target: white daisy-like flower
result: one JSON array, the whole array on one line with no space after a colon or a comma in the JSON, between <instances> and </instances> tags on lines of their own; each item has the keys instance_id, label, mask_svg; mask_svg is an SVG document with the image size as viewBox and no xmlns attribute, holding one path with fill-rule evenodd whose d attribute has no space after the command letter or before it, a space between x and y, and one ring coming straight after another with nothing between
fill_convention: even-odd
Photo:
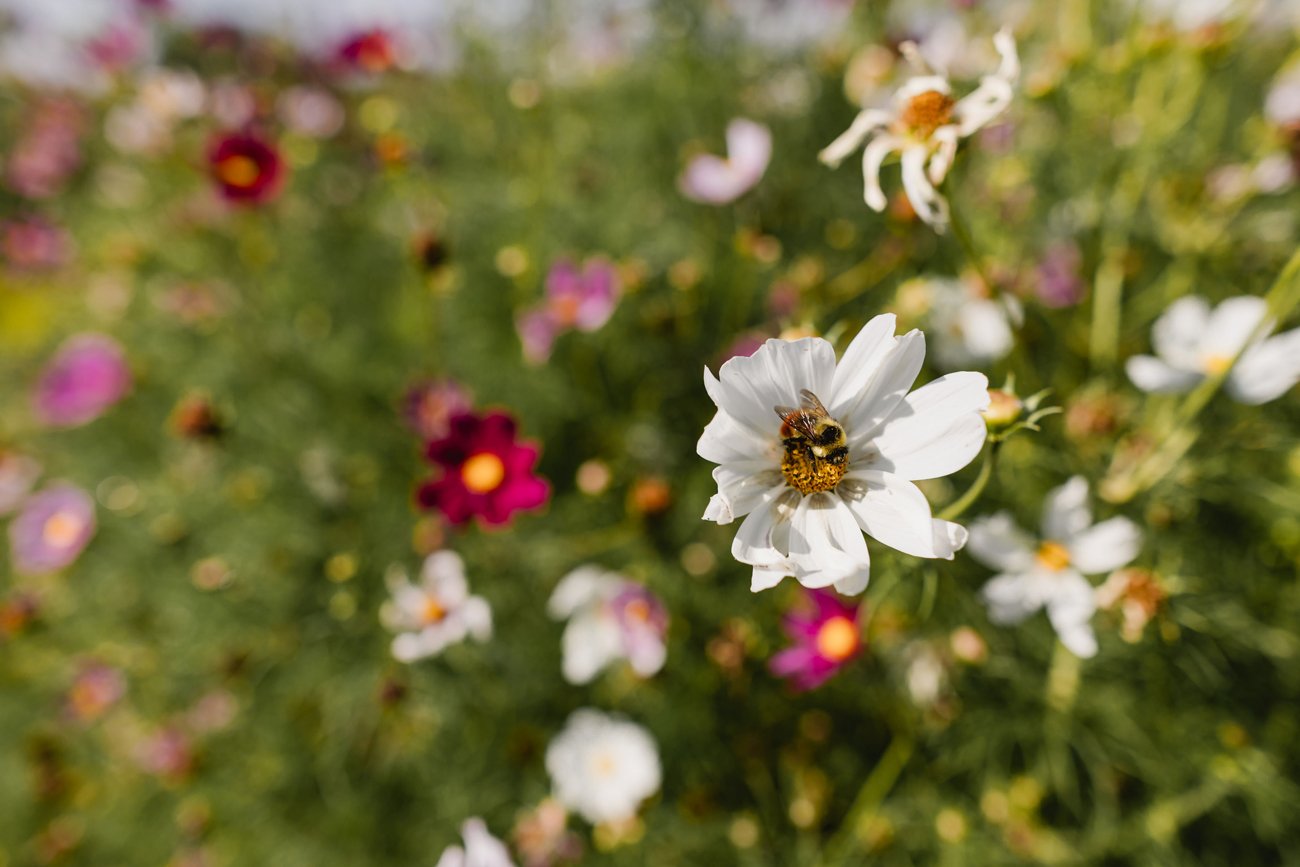
<instances>
[{"instance_id":1,"label":"white daisy-like flower","mask_svg":"<svg viewBox=\"0 0 1300 867\"><path fill-rule=\"evenodd\" d=\"M887 314L872 318L857 335L837 365L832 345L824 339L769 340L751 356L728 359L716 378L705 369L705 388L719 409L696 445L700 456L720 465L712 472L719 489L702 517L725 525L743 517L731 550L736 559L753 567L752 590L770 589L790 574L808 588L834 587L846 595L863 592L869 580L870 560L863 532L890 547L917 557L951 559L967 540L964 527L933 518L928 500L912 482L946 476L966 466L980 451L987 433L981 414L988 404L987 377L974 371L947 374L908 394L925 356L925 336L917 330L895 338L895 316Z\"/></svg>"},{"instance_id":2,"label":"white daisy-like flower","mask_svg":"<svg viewBox=\"0 0 1300 867\"><path fill-rule=\"evenodd\" d=\"M667 615L661 602L643 586L619 574L588 565L577 568L560 580L547 605L552 619L568 621L562 639L562 670L566 681L575 684L589 683L603 668L620 659L626 659L639 676L648 677L659 671L666 660L665 632L667 625Z\"/></svg>"},{"instance_id":3,"label":"white daisy-like flower","mask_svg":"<svg viewBox=\"0 0 1300 867\"><path fill-rule=\"evenodd\" d=\"M863 152L864 200L872 210L883 211L888 203L880 185L879 174L885 159L894 151L900 154L904 190L919 218L942 232L948 221L948 204L935 188L944 180L954 160L959 141L973 134L1005 111L1012 100L1014 84L1019 75L1019 62L1014 39L1005 29L993 37L1001 60L997 72L984 76L975 90L956 101L946 74L930 71L913 46L909 51L910 58L928 73L910 79L895 94L892 109L867 108L859 113L847 131L820 152L819 160L834 167L871 137Z\"/></svg>"},{"instance_id":4,"label":"white daisy-like flower","mask_svg":"<svg viewBox=\"0 0 1300 867\"><path fill-rule=\"evenodd\" d=\"M943 368L990 365L1005 356L1015 344L1011 321L1020 319L1021 311L1015 299L994 300L967 281L949 278L916 278L898 287L898 302L901 308L927 315L935 358Z\"/></svg>"},{"instance_id":5,"label":"white daisy-like flower","mask_svg":"<svg viewBox=\"0 0 1300 867\"><path fill-rule=\"evenodd\" d=\"M1143 538L1140 529L1125 517L1115 517L1094 525L1088 501L1088 483L1078 475L1049 493L1043 507L1041 540L1035 540L1016 525L1009 513L1001 512L971 523L968 552L984 565L1001 571L980 591L992 621L1002 625L1017 624L1044 607L1062 643L1076 656L1091 657L1097 652L1097 642L1090 622L1097 605L1094 588L1084 575L1104 573L1125 566L1137 556Z\"/></svg>"},{"instance_id":6,"label":"white daisy-like flower","mask_svg":"<svg viewBox=\"0 0 1300 867\"><path fill-rule=\"evenodd\" d=\"M490 607L484 598L470 595L461 557L451 551L438 551L425 559L419 585L412 584L403 573L391 573L388 582L392 598L381 608L381 620L388 629L399 633L392 641L392 653L399 661L410 662L440 653L450 645L463 642L468 636L483 642L491 637L492 624Z\"/></svg>"},{"instance_id":7,"label":"white daisy-like flower","mask_svg":"<svg viewBox=\"0 0 1300 867\"><path fill-rule=\"evenodd\" d=\"M1281 396L1300 379L1300 328L1265 338L1275 325L1268 320L1267 304L1262 298L1251 296L1230 297L1211 310L1209 303L1199 296L1185 296L1171 304L1152 327L1152 342L1157 356L1141 355L1130 357L1125 365L1129 377L1138 388L1151 393L1172 393L1189 391L1207 376L1226 372L1225 389L1238 401L1255 406Z\"/></svg>"},{"instance_id":8,"label":"white daisy-like flower","mask_svg":"<svg viewBox=\"0 0 1300 867\"><path fill-rule=\"evenodd\" d=\"M622 822L635 816L641 802L658 791L661 783L661 769L656 745L649 732L637 724L589 708L572 713L562 732L548 744L545 760L557 800L593 824Z\"/></svg>"},{"instance_id":9,"label":"white daisy-like flower","mask_svg":"<svg viewBox=\"0 0 1300 867\"><path fill-rule=\"evenodd\" d=\"M507 849L503 842L492 835L488 830L485 823L480 818L470 818L463 823L461 831L465 847L454 845L445 849L435 867L515 867Z\"/></svg>"}]
</instances>

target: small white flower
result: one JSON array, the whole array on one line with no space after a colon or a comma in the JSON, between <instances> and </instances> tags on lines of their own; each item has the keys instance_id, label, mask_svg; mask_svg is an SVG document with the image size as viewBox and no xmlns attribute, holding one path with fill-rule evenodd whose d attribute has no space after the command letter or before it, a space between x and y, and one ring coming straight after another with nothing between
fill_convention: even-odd
<instances>
[{"instance_id":1,"label":"small white flower","mask_svg":"<svg viewBox=\"0 0 1300 867\"><path fill-rule=\"evenodd\" d=\"M863 532L890 547L917 557L951 559L966 541L966 530L957 524L932 518L930 504L912 481L947 476L968 464L981 450L987 433L981 414L988 404L987 379L982 373L962 372L945 375L908 394L925 358L925 336L917 330L895 338L895 317L890 313L872 318L855 338L837 366L833 346L824 339L769 340L751 356L728 359L716 379L706 368L704 386L719 409L696 445L700 456L720 465L712 473L719 488L703 517L724 525L744 517L731 548L736 559L753 567L752 590L770 589L790 574L809 589L833 586L842 593L858 594L867 586L871 564ZM844 453L792 437L782 413L808 401L805 391L822 404L830 420L843 430Z\"/></svg>"},{"instance_id":2,"label":"small white flower","mask_svg":"<svg viewBox=\"0 0 1300 867\"><path fill-rule=\"evenodd\" d=\"M482 642L490 638L492 629L490 607L483 597L470 596L461 558L453 551L438 551L426 558L422 568L420 585L414 585L401 573L391 573L388 584L393 597L381 608L381 620L388 629L400 633L392 641L392 653L399 661L410 662L440 653L445 647L464 641L468 636Z\"/></svg>"},{"instance_id":3,"label":"small white flower","mask_svg":"<svg viewBox=\"0 0 1300 867\"><path fill-rule=\"evenodd\" d=\"M463 823L461 831L465 844L463 848L455 845L448 847L441 856L435 867L515 867L506 846L489 832L484 822L478 818L470 818Z\"/></svg>"},{"instance_id":4,"label":"small white flower","mask_svg":"<svg viewBox=\"0 0 1300 867\"><path fill-rule=\"evenodd\" d=\"M772 146L771 134L767 126L745 119L733 119L726 130L727 156L723 158L712 154L701 154L692 159L679 179L678 186L684 196L694 201L709 204L726 204L738 198L758 183L765 171L771 158Z\"/></svg>"},{"instance_id":5,"label":"small white flower","mask_svg":"<svg viewBox=\"0 0 1300 867\"><path fill-rule=\"evenodd\" d=\"M892 109L867 108L859 113L847 131L820 152L819 159L833 168L875 134L863 152L864 200L875 211L883 211L888 202L880 186L879 172L886 157L895 152L900 153L904 191L920 219L942 232L948 221L948 204L936 190L951 167L960 139L970 136L1006 110L1012 99L1013 85L1019 75L1019 63L1014 40L1005 29L993 37L1001 59L997 72L983 77L978 87L960 100L954 100L946 74L925 74L912 78L896 92ZM915 63L926 66L912 45L908 51Z\"/></svg>"},{"instance_id":6,"label":"small white flower","mask_svg":"<svg viewBox=\"0 0 1300 867\"><path fill-rule=\"evenodd\" d=\"M974 286L963 280L939 278L916 278L899 287L899 305L927 312L934 354L940 365L945 368L989 365L1005 356L1015 344L1011 324L1021 311L1012 298L1005 303L981 295Z\"/></svg>"},{"instance_id":7,"label":"small white flower","mask_svg":"<svg viewBox=\"0 0 1300 867\"><path fill-rule=\"evenodd\" d=\"M548 610L553 620L569 619L562 638L563 675L572 684L587 684L604 668L619 659L627 659L638 676L647 677L661 670L666 658L664 635L667 624L666 614L658 599L641 585L621 575L592 566L583 566L572 571L559 582L548 603Z\"/></svg>"},{"instance_id":8,"label":"small white flower","mask_svg":"<svg viewBox=\"0 0 1300 867\"><path fill-rule=\"evenodd\" d=\"M1129 358L1125 367L1129 377L1141 390L1154 393L1186 392L1207 376L1228 370L1225 386L1234 399L1247 404L1259 404L1278 398L1300 380L1300 328L1265 339L1274 326L1268 319L1265 300L1250 295L1226 299L1211 311L1208 301L1198 296L1186 296L1172 303L1152 327L1152 341L1157 356L1140 355Z\"/></svg>"},{"instance_id":9,"label":"small white flower","mask_svg":"<svg viewBox=\"0 0 1300 867\"><path fill-rule=\"evenodd\" d=\"M545 761L558 800L593 824L619 822L633 817L642 801L658 791L661 781L659 757L654 740L644 728L631 722L590 709L583 709L572 713L563 731L548 745Z\"/></svg>"},{"instance_id":10,"label":"small white flower","mask_svg":"<svg viewBox=\"0 0 1300 867\"><path fill-rule=\"evenodd\" d=\"M1078 657L1092 657L1098 648L1090 620L1097 606L1093 587L1084 575L1103 573L1124 566L1135 558L1141 546L1141 530L1129 520L1119 516L1094 525L1088 503L1088 483L1078 475L1049 493L1043 507L1042 541L1036 541L1018 527L1005 511L971 523L968 550L975 559L1000 572L980 591L993 622L1005 625L1017 624L1043 607L1063 644Z\"/></svg>"}]
</instances>

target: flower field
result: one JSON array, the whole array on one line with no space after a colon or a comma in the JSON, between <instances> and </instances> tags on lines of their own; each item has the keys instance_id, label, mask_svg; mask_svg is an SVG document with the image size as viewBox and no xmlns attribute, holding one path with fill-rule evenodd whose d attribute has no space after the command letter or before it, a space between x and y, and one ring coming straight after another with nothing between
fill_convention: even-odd
<instances>
[{"instance_id":1,"label":"flower field","mask_svg":"<svg viewBox=\"0 0 1300 867\"><path fill-rule=\"evenodd\" d=\"M801 867L938 864L1226 865L1295 863L1300 837L1300 7L1283 0L930 0L491 0L267 0L0 0L0 865L560 867L566 865Z\"/></svg>"}]
</instances>

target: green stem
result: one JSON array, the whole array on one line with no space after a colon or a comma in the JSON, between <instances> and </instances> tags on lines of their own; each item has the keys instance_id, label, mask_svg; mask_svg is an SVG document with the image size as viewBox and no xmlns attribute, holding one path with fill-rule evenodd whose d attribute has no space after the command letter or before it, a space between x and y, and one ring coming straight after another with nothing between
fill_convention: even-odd
<instances>
[{"instance_id":1,"label":"green stem","mask_svg":"<svg viewBox=\"0 0 1300 867\"><path fill-rule=\"evenodd\" d=\"M938 513L937 517L943 520L954 520L958 517L977 500L984 490L992 475L1000 443L992 443L985 453L979 473L971 485L961 496Z\"/></svg>"},{"instance_id":2,"label":"green stem","mask_svg":"<svg viewBox=\"0 0 1300 867\"><path fill-rule=\"evenodd\" d=\"M982 258L978 253L972 239L969 229L962 216L960 211L949 196L949 219L953 234L968 261L988 291L996 296L1000 293L998 288L989 278L984 268Z\"/></svg>"},{"instance_id":3,"label":"green stem","mask_svg":"<svg viewBox=\"0 0 1300 867\"><path fill-rule=\"evenodd\" d=\"M864 823L874 813L893 786L914 751L915 743L910 735L895 734L884 754L863 784L842 823L829 842L818 867L835 867L846 862L854 847L856 835Z\"/></svg>"}]
</instances>

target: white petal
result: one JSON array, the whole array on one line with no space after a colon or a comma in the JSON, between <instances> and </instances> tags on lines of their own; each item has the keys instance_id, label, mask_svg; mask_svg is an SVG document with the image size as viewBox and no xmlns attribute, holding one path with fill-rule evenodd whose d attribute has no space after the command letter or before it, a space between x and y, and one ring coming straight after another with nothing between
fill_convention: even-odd
<instances>
[{"instance_id":1,"label":"white petal","mask_svg":"<svg viewBox=\"0 0 1300 867\"><path fill-rule=\"evenodd\" d=\"M931 140L937 145L926 172L932 184L937 186L943 182L955 158L959 139L959 133L956 127L949 125L936 129Z\"/></svg>"},{"instance_id":2,"label":"white petal","mask_svg":"<svg viewBox=\"0 0 1300 867\"><path fill-rule=\"evenodd\" d=\"M1090 623L1068 624L1056 628L1058 636L1063 645L1072 653L1081 658L1090 658L1096 655L1098 646L1094 630Z\"/></svg>"},{"instance_id":3,"label":"white petal","mask_svg":"<svg viewBox=\"0 0 1300 867\"><path fill-rule=\"evenodd\" d=\"M467 867L464 850L459 846L453 845L444 850L444 851L434 867Z\"/></svg>"},{"instance_id":4,"label":"white petal","mask_svg":"<svg viewBox=\"0 0 1300 867\"><path fill-rule=\"evenodd\" d=\"M556 586L548 602L548 613L554 619L565 619L584 607L603 597L617 580L602 568L591 565L585 565L574 569L563 577Z\"/></svg>"},{"instance_id":5,"label":"white petal","mask_svg":"<svg viewBox=\"0 0 1300 867\"><path fill-rule=\"evenodd\" d=\"M741 523L732 545L732 554L738 562L756 566L774 567L787 561L791 521L796 511L800 496L795 490L790 489L768 505L750 512Z\"/></svg>"},{"instance_id":6,"label":"white petal","mask_svg":"<svg viewBox=\"0 0 1300 867\"><path fill-rule=\"evenodd\" d=\"M945 95L951 94L951 86L944 76L934 75L924 75L911 78L896 91L894 97L895 104L901 108L906 106L914 97L927 92L938 92Z\"/></svg>"},{"instance_id":7,"label":"white petal","mask_svg":"<svg viewBox=\"0 0 1300 867\"><path fill-rule=\"evenodd\" d=\"M462 833L466 846L465 867L513 867L507 848L502 841L491 835L483 821L477 818L466 820L462 827Z\"/></svg>"},{"instance_id":8,"label":"white petal","mask_svg":"<svg viewBox=\"0 0 1300 867\"><path fill-rule=\"evenodd\" d=\"M605 616L595 610L576 615L567 624L562 637L562 673L569 683L581 685L590 682L601 670L622 656L622 638L617 624L612 617Z\"/></svg>"},{"instance_id":9,"label":"white petal","mask_svg":"<svg viewBox=\"0 0 1300 867\"><path fill-rule=\"evenodd\" d=\"M432 647L423 640L420 633L409 632L397 635L391 642L391 651L394 658L401 662L410 663L436 653L438 649Z\"/></svg>"},{"instance_id":10,"label":"white petal","mask_svg":"<svg viewBox=\"0 0 1300 867\"><path fill-rule=\"evenodd\" d=\"M922 145L912 145L903 150L901 156L902 176L904 189L913 208L921 220L941 232L947 223L947 204L930 182L926 175L925 167L929 154L928 146Z\"/></svg>"},{"instance_id":11,"label":"white petal","mask_svg":"<svg viewBox=\"0 0 1300 867\"><path fill-rule=\"evenodd\" d=\"M838 419L845 415L844 409L855 401L899 342L894 337L896 318L893 314L880 314L868 321L849 345L836 367L829 394L824 396L824 401L832 416Z\"/></svg>"},{"instance_id":12,"label":"white petal","mask_svg":"<svg viewBox=\"0 0 1300 867\"><path fill-rule=\"evenodd\" d=\"M459 604L468 594L468 587L464 572L463 560L454 552L449 550L440 550L427 557L422 568L422 582L426 590L433 594L443 607L452 608Z\"/></svg>"},{"instance_id":13,"label":"white petal","mask_svg":"<svg viewBox=\"0 0 1300 867\"><path fill-rule=\"evenodd\" d=\"M965 531L953 524L934 521L929 503L919 489L911 482L889 473L874 471L850 473L837 488L837 492L845 502L860 528L873 538L890 547L916 557L952 559L956 550L966 539Z\"/></svg>"},{"instance_id":14,"label":"white petal","mask_svg":"<svg viewBox=\"0 0 1300 867\"><path fill-rule=\"evenodd\" d=\"M1043 535L1045 539L1063 542L1071 539L1091 525L1092 521L1091 512L1088 500L1088 483L1082 476L1074 476L1065 483L1049 492L1043 504L1042 521Z\"/></svg>"},{"instance_id":15,"label":"white petal","mask_svg":"<svg viewBox=\"0 0 1300 867\"><path fill-rule=\"evenodd\" d=\"M910 394L900 402L870 445L879 453L875 467L910 480L936 478L953 473L970 463L982 448L986 435L986 428L981 414L988 404L987 378L981 373L959 372L940 377Z\"/></svg>"},{"instance_id":16,"label":"white petal","mask_svg":"<svg viewBox=\"0 0 1300 867\"><path fill-rule=\"evenodd\" d=\"M820 397L829 393L835 369L834 350L830 343L820 338L805 338L793 341L770 339L752 355L733 357L722 366L716 384L706 377L706 387L716 403L738 422L750 428L757 437L765 440L779 435L780 420L774 409L778 405L799 406L801 390L808 389Z\"/></svg>"},{"instance_id":17,"label":"white petal","mask_svg":"<svg viewBox=\"0 0 1300 867\"><path fill-rule=\"evenodd\" d=\"M880 185L880 171L884 161L889 154L902 148L902 141L895 136L887 135L879 135L864 149L862 163L864 190L864 202L874 211L881 212L886 208L888 201Z\"/></svg>"},{"instance_id":18,"label":"white petal","mask_svg":"<svg viewBox=\"0 0 1300 867\"><path fill-rule=\"evenodd\" d=\"M1152 329L1152 344L1157 355L1174 367L1182 369L1198 369L1200 362L1200 345L1205 334L1210 315L1210 306L1204 298L1197 296L1185 296L1174 301L1156 321Z\"/></svg>"},{"instance_id":19,"label":"white petal","mask_svg":"<svg viewBox=\"0 0 1300 867\"><path fill-rule=\"evenodd\" d=\"M712 154L703 154L692 158L679 179L678 188L684 197L692 201L716 205L726 204L740 197L752 186L753 180L739 172L729 161Z\"/></svg>"},{"instance_id":20,"label":"white petal","mask_svg":"<svg viewBox=\"0 0 1300 867\"><path fill-rule=\"evenodd\" d=\"M486 641L490 639L492 634L492 618L490 606L483 597L471 596L457 610L457 615L463 623L468 633L478 641Z\"/></svg>"},{"instance_id":21,"label":"white petal","mask_svg":"<svg viewBox=\"0 0 1300 867\"><path fill-rule=\"evenodd\" d=\"M1142 533L1135 523L1123 517L1115 517L1092 526L1071 538L1068 545L1072 565L1084 574L1096 574L1116 569L1129 563L1136 558L1142 543Z\"/></svg>"},{"instance_id":22,"label":"white petal","mask_svg":"<svg viewBox=\"0 0 1300 867\"><path fill-rule=\"evenodd\" d=\"M1209 356L1231 357L1243 348L1267 317L1267 305L1263 299L1255 296L1239 296L1222 301L1210 315L1205 334L1200 347L1203 354Z\"/></svg>"},{"instance_id":23,"label":"white petal","mask_svg":"<svg viewBox=\"0 0 1300 867\"><path fill-rule=\"evenodd\" d=\"M752 183L762 176L770 160L772 149L772 139L770 130L764 125L745 119L735 119L728 125L726 136L729 160L738 172Z\"/></svg>"},{"instance_id":24,"label":"white petal","mask_svg":"<svg viewBox=\"0 0 1300 867\"><path fill-rule=\"evenodd\" d=\"M1149 393L1178 393L1188 391L1202 379L1202 374L1195 370L1175 368L1158 358L1147 355L1137 355L1129 358L1126 362L1125 369L1131 381L1140 389Z\"/></svg>"},{"instance_id":25,"label":"white petal","mask_svg":"<svg viewBox=\"0 0 1300 867\"><path fill-rule=\"evenodd\" d=\"M1082 657L1089 657L1097 653L1096 640L1089 622L1096 608L1094 588L1083 576L1071 571L1055 574L1052 593L1046 604L1049 618L1060 639L1073 654Z\"/></svg>"},{"instance_id":26,"label":"white petal","mask_svg":"<svg viewBox=\"0 0 1300 867\"><path fill-rule=\"evenodd\" d=\"M780 449L776 431L765 437L760 437L750 428L739 422L721 408L706 427L697 443L697 453L705 459L717 464L739 463L766 457L773 458L779 463ZM712 378L712 374L706 369L706 388L720 388Z\"/></svg>"},{"instance_id":27,"label":"white petal","mask_svg":"<svg viewBox=\"0 0 1300 867\"><path fill-rule=\"evenodd\" d=\"M851 513L839 497L826 492L822 492L804 497L791 522L790 545L790 558L794 567L793 576L807 588L822 588L842 581L851 586L862 583L870 567L869 556L864 538Z\"/></svg>"},{"instance_id":28,"label":"white petal","mask_svg":"<svg viewBox=\"0 0 1300 867\"><path fill-rule=\"evenodd\" d=\"M845 426L851 454L853 459L885 421L892 415L915 381L925 358L925 337L920 331L914 330L896 339L895 345L881 361L863 387L855 390L854 383L846 383L845 392L850 393L857 390L856 397L837 395L840 407L836 416Z\"/></svg>"},{"instance_id":29,"label":"white petal","mask_svg":"<svg viewBox=\"0 0 1300 867\"><path fill-rule=\"evenodd\" d=\"M752 570L751 585L751 592L757 592L775 587L786 577L791 574L790 570L785 568L768 568L756 566Z\"/></svg>"},{"instance_id":30,"label":"white petal","mask_svg":"<svg viewBox=\"0 0 1300 867\"><path fill-rule=\"evenodd\" d=\"M711 499L703 518L722 524L727 524L773 501L786 487L781 471L766 461L743 464L729 464L715 468L713 475L720 492Z\"/></svg>"},{"instance_id":31,"label":"white petal","mask_svg":"<svg viewBox=\"0 0 1300 867\"><path fill-rule=\"evenodd\" d=\"M977 88L958 102L954 108L954 115L957 119L961 137L969 136L1006 111L1012 100L1013 92L1010 82L995 76L985 76Z\"/></svg>"},{"instance_id":32,"label":"white petal","mask_svg":"<svg viewBox=\"0 0 1300 867\"><path fill-rule=\"evenodd\" d=\"M986 583L980 592L980 596L989 609L989 618L993 623L1001 625L1012 625L1020 622L1042 606L1042 600L1033 590L1033 577L1024 573L1004 573L995 576Z\"/></svg>"},{"instance_id":33,"label":"white petal","mask_svg":"<svg viewBox=\"0 0 1300 867\"><path fill-rule=\"evenodd\" d=\"M994 45L1000 56L1000 65L994 76L1012 84L1018 79L1020 72L1020 65L1015 41L1009 29L1002 28L993 37Z\"/></svg>"},{"instance_id":34,"label":"white petal","mask_svg":"<svg viewBox=\"0 0 1300 867\"><path fill-rule=\"evenodd\" d=\"M833 167L838 165L844 158L857 149L872 131L889 123L891 119L889 114L880 110L869 109L861 112L855 117L849 128L819 153L819 160L824 163Z\"/></svg>"},{"instance_id":35,"label":"white petal","mask_svg":"<svg viewBox=\"0 0 1300 867\"><path fill-rule=\"evenodd\" d=\"M1226 384L1228 392L1238 401L1252 405L1257 405L1280 397L1300 380L1300 329L1294 329L1266 340L1248 349L1228 376Z\"/></svg>"},{"instance_id":36,"label":"white petal","mask_svg":"<svg viewBox=\"0 0 1300 867\"><path fill-rule=\"evenodd\" d=\"M1034 540L1016 524L1008 512L1003 511L990 516L978 518L969 527L969 539L966 549L975 559L989 568L1011 572L1026 572L1032 567L1034 554Z\"/></svg>"}]
</instances>

